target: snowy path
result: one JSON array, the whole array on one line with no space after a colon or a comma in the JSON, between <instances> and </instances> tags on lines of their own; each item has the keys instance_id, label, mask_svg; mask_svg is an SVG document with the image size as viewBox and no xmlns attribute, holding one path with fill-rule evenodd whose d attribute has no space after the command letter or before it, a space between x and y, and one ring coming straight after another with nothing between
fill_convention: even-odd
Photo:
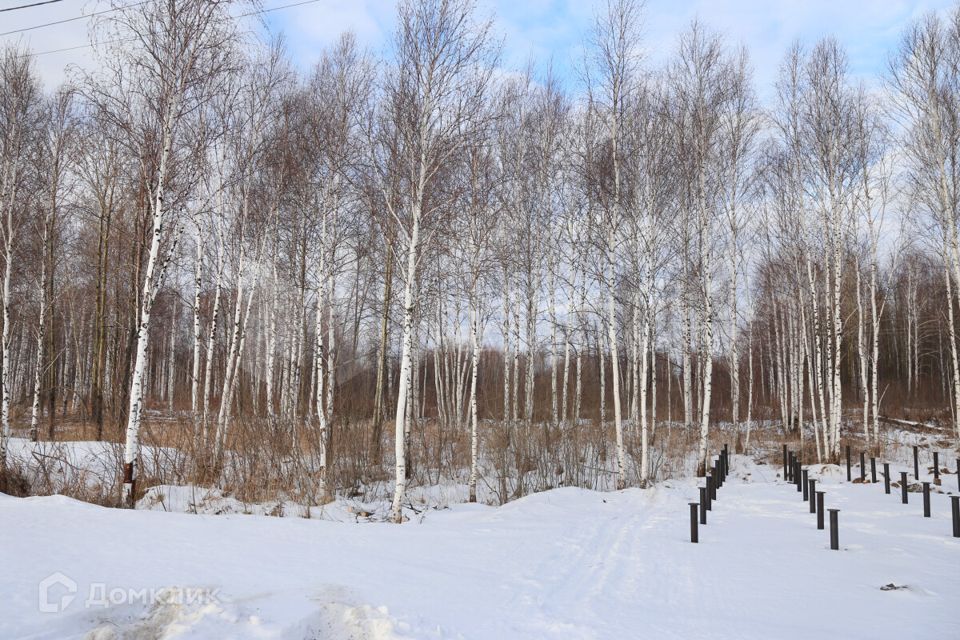
<instances>
[{"instance_id":1,"label":"snowy path","mask_svg":"<svg viewBox=\"0 0 960 640\"><path fill-rule=\"evenodd\" d=\"M750 481L730 477L696 546L689 543L688 502L697 494L692 481L608 494L566 488L532 496L499 508L465 505L428 515L424 524L344 524L302 519L249 516L204 516L110 510L58 498L0 499L0 638L79 638L97 627L101 637L390 638L812 638L827 634L848 638L960 637L960 539L950 538L949 499L944 495L933 495L934 518L922 519L918 493L906 507L880 487L826 481L827 505L840 508L841 553L829 551L827 531L816 531L815 519L793 488L773 481L776 469L750 465ZM82 606L92 583L104 583L106 591L170 587L219 589L217 602L151 607L139 602L106 608ZM57 570L78 582L76 599L61 613L40 613L37 606L38 582ZM892 582L907 589L881 592L880 587Z\"/></svg>"}]
</instances>

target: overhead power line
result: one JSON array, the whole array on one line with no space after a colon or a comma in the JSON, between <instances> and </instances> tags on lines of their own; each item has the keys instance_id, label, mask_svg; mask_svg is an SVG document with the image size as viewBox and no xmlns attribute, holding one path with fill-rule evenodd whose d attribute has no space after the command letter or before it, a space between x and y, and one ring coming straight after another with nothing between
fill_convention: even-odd
<instances>
[{"instance_id":1,"label":"overhead power line","mask_svg":"<svg viewBox=\"0 0 960 640\"><path fill-rule=\"evenodd\" d=\"M123 8L134 7L145 4L147 0L122 7L116 7L87 14L41 24L0 33L0 36L4 36L9 35L26 32L42 28L71 22L81 20L85 20L97 16L113 12Z\"/></svg>"},{"instance_id":2,"label":"overhead power line","mask_svg":"<svg viewBox=\"0 0 960 640\"><path fill-rule=\"evenodd\" d=\"M117 7L102 11L49 23L3 33L0 33L0 36L8 35L77 20L85 19L127 7ZM253 11L235 16L235 18L240 18L269 13L285 9L306 5L313 4L321 0L302 0L302 1L261 10ZM31 53L27 55L32 56L40 56L50 54L89 48L94 46L94 44L112 44L123 40L115 40L110 42L89 44L39 52ZM145 4L150 0L144 0L144 1L129 5L128 7L133 7ZM46 0L49 2L62 1L60 0Z\"/></svg>"},{"instance_id":3,"label":"overhead power line","mask_svg":"<svg viewBox=\"0 0 960 640\"><path fill-rule=\"evenodd\" d=\"M269 13L275 11L314 3L321 0L305 0L303 1L289 4L256 11L251 12L237 16L238 17L246 17L259 14Z\"/></svg>"},{"instance_id":4,"label":"overhead power line","mask_svg":"<svg viewBox=\"0 0 960 640\"><path fill-rule=\"evenodd\" d=\"M44 0L42 1L36 2L29 4L11 7L4 8L0 8L0 12L6 12L23 9L44 5L50 4L63 1L61 0Z\"/></svg>"}]
</instances>

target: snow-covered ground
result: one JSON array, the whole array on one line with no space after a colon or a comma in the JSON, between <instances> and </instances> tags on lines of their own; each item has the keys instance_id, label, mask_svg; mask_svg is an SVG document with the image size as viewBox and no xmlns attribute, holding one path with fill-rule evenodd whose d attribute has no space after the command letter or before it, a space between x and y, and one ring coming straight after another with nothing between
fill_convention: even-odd
<instances>
[{"instance_id":1,"label":"snow-covered ground","mask_svg":"<svg viewBox=\"0 0 960 640\"><path fill-rule=\"evenodd\" d=\"M689 501L697 499L696 481L668 481L652 489L604 493L568 488L533 495L499 507L460 505L426 512L403 526L255 515L191 515L153 510L125 511L94 506L59 497L0 499L0 638L470 638L481 639L538 638L960 638L960 539L951 537L949 496L933 494L933 518L923 519L920 494L910 493L910 505L901 505L898 490L885 496L882 485L846 484L839 468L812 468L826 488L827 507L840 507L840 551L830 551L827 531L819 531L800 494L777 478L778 469L737 458L733 475L724 486L696 545L689 543ZM956 475L945 475L942 490L956 492Z\"/></svg>"}]
</instances>

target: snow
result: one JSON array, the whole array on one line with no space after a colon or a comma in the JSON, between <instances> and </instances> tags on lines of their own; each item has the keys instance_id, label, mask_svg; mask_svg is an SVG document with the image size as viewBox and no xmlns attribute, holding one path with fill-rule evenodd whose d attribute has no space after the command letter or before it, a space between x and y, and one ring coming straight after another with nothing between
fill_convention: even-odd
<instances>
[{"instance_id":1,"label":"snow","mask_svg":"<svg viewBox=\"0 0 960 640\"><path fill-rule=\"evenodd\" d=\"M9 463L28 472L35 484L57 487L85 487L96 492L105 493L118 482L123 452L122 444L96 441L33 442L24 438L10 438L9 443ZM141 450L142 465L145 472L156 475L166 475L183 463L183 453L173 448L143 446Z\"/></svg>"},{"instance_id":2,"label":"snow","mask_svg":"<svg viewBox=\"0 0 960 640\"><path fill-rule=\"evenodd\" d=\"M933 493L933 518L923 518L920 494L910 494L910 505L900 505L899 489L885 496L882 485L846 483L844 469L811 466L825 488L827 508L840 507L840 551L830 551L827 531L818 531L801 494L778 478L779 469L738 457L696 545L689 543L689 502L697 499L695 480L666 481L653 488L604 493L566 487L526 497L501 507L463 504L425 512L402 526L343 518L274 517L221 510L224 515L169 513L160 508L129 511L94 506L57 496L24 499L0 496L0 638L366 638L374 640L401 638L785 638L844 637L849 638L960 637L956 606L960 598L960 539L952 537L947 493ZM76 598L62 611L47 614L38 609L38 585L56 571L76 582ZM183 504L170 511L186 510L187 494L167 487L153 490ZM90 593L116 595L117 604L84 606ZM956 475L949 474L938 491L956 491ZM49 598L56 603L66 587L57 586ZM334 505L335 514L349 513L345 505Z\"/></svg>"}]
</instances>

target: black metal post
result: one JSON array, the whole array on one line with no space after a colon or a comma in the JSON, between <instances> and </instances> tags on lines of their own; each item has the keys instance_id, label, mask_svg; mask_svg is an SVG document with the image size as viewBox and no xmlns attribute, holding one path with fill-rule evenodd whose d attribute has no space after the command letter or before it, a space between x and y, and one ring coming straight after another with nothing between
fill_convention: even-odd
<instances>
[{"instance_id":1,"label":"black metal post","mask_svg":"<svg viewBox=\"0 0 960 640\"><path fill-rule=\"evenodd\" d=\"M708 510L712 510L712 502L715 497L716 493L715 489L714 480L711 475L707 475L706 479L707 493L707 506Z\"/></svg>"},{"instance_id":2,"label":"black metal post","mask_svg":"<svg viewBox=\"0 0 960 640\"><path fill-rule=\"evenodd\" d=\"M847 480L849 483L852 479L851 470L851 448L848 444L845 449L846 455L846 464Z\"/></svg>"},{"instance_id":3,"label":"black metal post","mask_svg":"<svg viewBox=\"0 0 960 640\"><path fill-rule=\"evenodd\" d=\"M798 458L796 462L795 479L796 489L798 493L803 491L804 478L802 465Z\"/></svg>"},{"instance_id":4,"label":"black metal post","mask_svg":"<svg viewBox=\"0 0 960 640\"><path fill-rule=\"evenodd\" d=\"M802 469L802 499L806 502L808 499L808 473L809 473L807 469Z\"/></svg>"},{"instance_id":5,"label":"black metal post","mask_svg":"<svg viewBox=\"0 0 960 640\"><path fill-rule=\"evenodd\" d=\"M824 491L817 491L817 530L824 530Z\"/></svg>"},{"instance_id":6,"label":"black metal post","mask_svg":"<svg viewBox=\"0 0 960 640\"><path fill-rule=\"evenodd\" d=\"M789 482L792 482L792 478L794 466L794 455L791 450L788 454L788 460L787 471L785 479Z\"/></svg>"},{"instance_id":7,"label":"black metal post","mask_svg":"<svg viewBox=\"0 0 960 640\"><path fill-rule=\"evenodd\" d=\"M907 472L901 472L901 492L902 504L908 504L908 487Z\"/></svg>"},{"instance_id":8,"label":"black metal post","mask_svg":"<svg viewBox=\"0 0 960 640\"><path fill-rule=\"evenodd\" d=\"M939 475L940 477L939 462L939 452L933 452L933 467L934 483L938 485L940 484Z\"/></svg>"},{"instance_id":9,"label":"black metal post","mask_svg":"<svg viewBox=\"0 0 960 640\"><path fill-rule=\"evenodd\" d=\"M698 513L699 503L689 503L690 509L690 523L691 531L690 529L691 541L693 543L698 543Z\"/></svg>"},{"instance_id":10,"label":"black metal post","mask_svg":"<svg viewBox=\"0 0 960 640\"><path fill-rule=\"evenodd\" d=\"M890 480L890 476L889 463L883 463L884 467L884 473L883 471L884 477L885 491L886 495L891 493Z\"/></svg>"},{"instance_id":11,"label":"black metal post","mask_svg":"<svg viewBox=\"0 0 960 640\"><path fill-rule=\"evenodd\" d=\"M923 482L923 501L924 517L931 517L930 490L930 482Z\"/></svg>"},{"instance_id":12,"label":"black metal post","mask_svg":"<svg viewBox=\"0 0 960 640\"><path fill-rule=\"evenodd\" d=\"M951 496L952 510L952 527L953 537L957 537L960 538L960 496Z\"/></svg>"},{"instance_id":13,"label":"black metal post","mask_svg":"<svg viewBox=\"0 0 960 640\"><path fill-rule=\"evenodd\" d=\"M866 480L865 452L860 452L860 476L861 482L865 482Z\"/></svg>"},{"instance_id":14,"label":"black metal post","mask_svg":"<svg viewBox=\"0 0 960 640\"><path fill-rule=\"evenodd\" d=\"M787 481L788 458L787 445L783 443L782 447L783 459L783 479ZM958 465L960 465L960 459L958 459Z\"/></svg>"},{"instance_id":15,"label":"black metal post","mask_svg":"<svg viewBox=\"0 0 960 640\"><path fill-rule=\"evenodd\" d=\"M830 515L830 546L831 550L839 550L839 536L838 527L839 529L838 519L839 509L833 508L828 510Z\"/></svg>"},{"instance_id":16,"label":"black metal post","mask_svg":"<svg viewBox=\"0 0 960 640\"><path fill-rule=\"evenodd\" d=\"M915 479L919 480L919 467L918 446L914 444L913 449L913 457L914 465Z\"/></svg>"},{"instance_id":17,"label":"black metal post","mask_svg":"<svg viewBox=\"0 0 960 640\"><path fill-rule=\"evenodd\" d=\"M808 492L809 500L809 509L810 513L816 513L815 492L816 494L816 479L809 479L809 488Z\"/></svg>"},{"instance_id":18,"label":"black metal post","mask_svg":"<svg viewBox=\"0 0 960 640\"><path fill-rule=\"evenodd\" d=\"M870 457L871 475L871 483L877 483L876 465L876 461L875 457Z\"/></svg>"},{"instance_id":19,"label":"black metal post","mask_svg":"<svg viewBox=\"0 0 960 640\"><path fill-rule=\"evenodd\" d=\"M707 525L707 503L708 505L707 496L707 491L706 487L699 487L700 501L700 524Z\"/></svg>"}]
</instances>

